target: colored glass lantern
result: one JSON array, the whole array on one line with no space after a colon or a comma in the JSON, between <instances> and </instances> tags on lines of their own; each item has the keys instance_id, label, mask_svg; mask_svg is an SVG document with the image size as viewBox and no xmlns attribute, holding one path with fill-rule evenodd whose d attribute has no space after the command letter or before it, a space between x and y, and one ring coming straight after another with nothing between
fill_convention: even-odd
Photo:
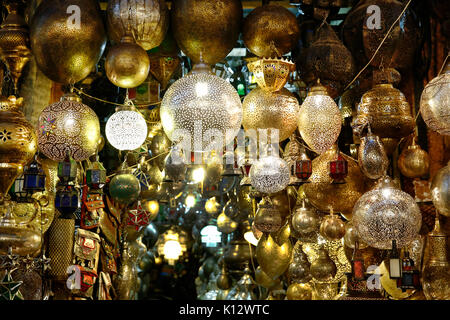
<instances>
[{"instance_id":1,"label":"colored glass lantern","mask_svg":"<svg viewBox=\"0 0 450 320\"><path fill-rule=\"evenodd\" d=\"M252 165L252 161L249 159L245 159L243 164L241 167L241 171L243 175L243 177L241 180L240 185L243 186L249 186L251 185L251 181L249 177L250 171Z\"/></svg>"},{"instance_id":2,"label":"colored glass lantern","mask_svg":"<svg viewBox=\"0 0 450 320\"><path fill-rule=\"evenodd\" d=\"M339 152L336 160L332 161L329 162L329 176L333 179L332 183L335 184L340 184L345 183L345 178L347 177L348 173L348 163L344 158Z\"/></svg>"},{"instance_id":3,"label":"colored glass lantern","mask_svg":"<svg viewBox=\"0 0 450 320\"><path fill-rule=\"evenodd\" d=\"M61 183L66 184L71 181L73 181L76 177L77 170L77 166L75 160L68 154L67 153L65 159L61 162L58 163L58 166L57 173Z\"/></svg>"},{"instance_id":4,"label":"colored glass lantern","mask_svg":"<svg viewBox=\"0 0 450 320\"><path fill-rule=\"evenodd\" d=\"M95 161L91 163L89 167L86 171L86 183L90 189L100 189L105 185L106 181L106 170L103 166L101 162L98 161L98 156L95 156Z\"/></svg>"},{"instance_id":5,"label":"colored glass lantern","mask_svg":"<svg viewBox=\"0 0 450 320\"><path fill-rule=\"evenodd\" d=\"M55 199L55 207L62 215L67 217L72 214L78 209L79 205L79 195L77 191L70 186L62 189L56 192Z\"/></svg>"},{"instance_id":6,"label":"colored glass lantern","mask_svg":"<svg viewBox=\"0 0 450 320\"><path fill-rule=\"evenodd\" d=\"M39 192L45 190L45 182L46 176L44 172L37 162L33 161L24 171L24 175L23 190L30 193Z\"/></svg>"}]
</instances>

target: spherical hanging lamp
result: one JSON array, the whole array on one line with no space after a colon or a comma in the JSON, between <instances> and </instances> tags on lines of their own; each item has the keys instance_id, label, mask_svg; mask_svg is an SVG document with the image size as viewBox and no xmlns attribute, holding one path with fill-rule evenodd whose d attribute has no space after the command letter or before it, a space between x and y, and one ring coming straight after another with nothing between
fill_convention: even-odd
<instances>
[{"instance_id":1,"label":"spherical hanging lamp","mask_svg":"<svg viewBox=\"0 0 450 320\"><path fill-rule=\"evenodd\" d=\"M134 39L130 33L127 33L122 37L121 42L110 49L106 58L105 65L106 74L109 80L116 86L124 88L134 88L140 85L147 79L150 67L150 60L148 54L142 47L135 43Z\"/></svg>"},{"instance_id":2,"label":"spherical hanging lamp","mask_svg":"<svg viewBox=\"0 0 450 320\"><path fill-rule=\"evenodd\" d=\"M286 162L277 155L272 155L271 148L269 147L266 155L262 157L251 166L249 177L250 177L251 184L257 191L269 194L276 193L283 190L288 186L290 179L289 167Z\"/></svg>"},{"instance_id":3,"label":"spherical hanging lamp","mask_svg":"<svg viewBox=\"0 0 450 320\"><path fill-rule=\"evenodd\" d=\"M429 128L443 135L450 135L450 62L448 62L443 73L430 81L425 87L422 93L420 101L420 111L423 119Z\"/></svg>"},{"instance_id":4,"label":"spherical hanging lamp","mask_svg":"<svg viewBox=\"0 0 450 320\"><path fill-rule=\"evenodd\" d=\"M135 108L131 100L127 99L126 98L125 105L117 108L115 113L109 118L106 124L105 131L107 139L113 147L119 150L134 150L140 147L145 141L147 137L147 125L144 118Z\"/></svg>"},{"instance_id":5,"label":"spherical hanging lamp","mask_svg":"<svg viewBox=\"0 0 450 320\"><path fill-rule=\"evenodd\" d=\"M252 129L256 131L259 129L274 129L278 130L279 138L279 142L286 139L297 129L297 119L299 111L299 105L297 100L293 94L283 87L280 91L273 92L257 87L250 92L245 98L243 102L243 119L242 123L245 130Z\"/></svg>"},{"instance_id":6,"label":"spherical hanging lamp","mask_svg":"<svg viewBox=\"0 0 450 320\"><path fill-rule=\"evenodd\" d=\"M396 240L398 247L403 247L407 245L416 238L421 227L422 219L421 212L418 206L414 200L410 195L395 187L391 179L387 176L380 179L374 189L365 193L356 203L353 209L353 223L361 240L370 246L379 249L391 249L392 241Z\"/></svg>"},{"instance_id":7,"label":"spherical hanging lamp","mask_svg":"<svg viewBox=\"0 0 450 320\"><path fill-rule=\"evenodd\" d=\"M67 93L61 97L60 101L47 106L41 113L39 117L37 132L39 149L44 155L53 160L58 161L62 161L68 152L73 159L77 161L85 160L95 153L98 147L100 140L100 127L99 120L95 112L89 107L81 102L81 98L73 93Z\"/></svg>"},{"instance_id":8,"label":"spherical hanging lamp","mask_svg":"<svg viewBox=\"0 0 450 320\"><path fill-rule=\"evenodd\" d=\"M341 130L341 126L342 122L341 118L341 114L337 105L334 101L328 94L326 88L318 81L317 85L313 86L307 96L300 108L298 119L298 128L303 139L311 149L320 154L326 151L332 147L338 138Z\"/></svg>"},{"instance_id":9,"label":"spherical hanging lamp","mask_svg":"<svg viewBox=\"0 0 450 320\"><path fill-rule=\"evenodd\" d=\"M222 140L225 145L231 142L237 134L242 122L242 105L238 94L232 85L225 80L213 74L207 65L201 63L194 66L191 72L171 85L165 94L161 104L160 112L162 125L166 134L172 142L191 138L186 145L193 151L204 151L210 142L207 136Z\"/></svg>"}]
</instances>

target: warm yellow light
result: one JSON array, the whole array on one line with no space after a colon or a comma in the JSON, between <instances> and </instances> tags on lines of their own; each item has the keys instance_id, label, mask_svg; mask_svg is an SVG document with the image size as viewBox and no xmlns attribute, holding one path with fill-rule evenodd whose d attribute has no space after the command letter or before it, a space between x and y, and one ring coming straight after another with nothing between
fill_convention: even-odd
<instances>
[{"instance_id":1,"label":"warm yellow light","mask_svg":"<svg viewBox=\"0 0 450 320\"><path fill-rule=\"evenodd\" d=\"M247 231L244 235L244 239L251 244L255 246L257 246L259 241L254 235L252 231L250 230L251 231Z\"/></svg>"},{"instance_id":2,"label":"warm yellow light","mask_svg":"<svg viewBox=\"0 0 450 320\"><path fill-rule=\"evenodd\" d=\"M204 179L205 175L205 171L203 167L201 167L194 169L192 172L192 178L193 182L198 183L202 182Z\"/></svg>"},{"instance_id":3,"label":"warm yellow light","mask_svg":"<svg viewBox=\"0 0 450 320\"><path fill-rule=\"evenodd\" d=\"M195 205L196 201L196 199L194 195L188 195L185 200L185 205L188 207L193 207Z\"/></svg>"},{"instance_id":4,"label":"warm yellow light","mask_svg":"<svg viewBox=\"0 0 450 320\"><path fill-rule=\"evenodd\" d=\"M195 89L197 97L202 97L207 95L208 93L208 83L204 82L199 82L195 84Z\"/></svg>"},{"instance_id":5,"label":"warm yellow light","mask_svg":"<svg viewBox=\"0 0 450 320\"><path fill-rule=\"evenodd\" d=\"M157 214L159 211L159 205L158 201L154 200L148 202L147 207L152 214Z\"/></svg>"},{"instance_id":6,"label":"warm yellow light","mask_svg":"<svg viewBox=\"0 0 450 320\"><path fill-rule=\"evenodd\" d=\"M214 214L218 212L218 204L215 197L208 199L205 204L205 208L206 212L210 214Z\"/></svg>"},{"instance_id":7,"label":"warm yellow light","mask_svg":"<svg viewBox=\"0 0 450 320\"><path fill-rule=\"evenodd\" d=\"M177 260L182 254L182 249L180 243L176 240L169 240L165 242L163 252L165 259L168 260L169 264L173 264L175 260Z\"/></svg>"}]
</instances>

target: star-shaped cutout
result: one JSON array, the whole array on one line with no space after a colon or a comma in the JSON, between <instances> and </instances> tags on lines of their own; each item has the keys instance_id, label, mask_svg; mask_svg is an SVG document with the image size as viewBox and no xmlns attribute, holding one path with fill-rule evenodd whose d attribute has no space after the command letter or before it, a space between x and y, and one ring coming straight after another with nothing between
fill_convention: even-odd
<instances>
[{"instance_id":1,"label":"star-shaped cutout","mask_svg":"<svg viewBox=\"0 0 450 320\"><path fill-rule=\"evenodd\" d=\"M22 285L23 281L15 281L13 280L11 275L12 271L7 271L6 275L0 283L0 301L3 300L24 300L23 296L19 290L20 286Z\"/></svg>"},{"instance_id":2,"label":"star-shaped cutout","mask_svg":"<svg viewBox=\"0 0 450 320\"><path fill-rule=\"evenodd\" d=\"M145 211L140 203L139 202L135 209L129 210L128 213L128 225L134 225L136 230L138 230L140 226L145 226L149 224L150 223L149 219L150 213L147 211Z\"/></svg>"}]
</instances>

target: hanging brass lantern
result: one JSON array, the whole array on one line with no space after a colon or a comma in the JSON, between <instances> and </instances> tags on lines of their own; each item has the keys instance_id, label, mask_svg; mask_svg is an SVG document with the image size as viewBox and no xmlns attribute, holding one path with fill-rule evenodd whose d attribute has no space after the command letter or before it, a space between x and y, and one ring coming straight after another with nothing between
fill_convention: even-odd
<instances>
[{"instance_id":1,"label":"hanging brass lantern","mask_svg":"<svg viewBox=\"0 0 450 320\"><path fill-rule=\"evenodd\" d=\"M312 162L313 173L310 178L311 183L305 184L302 186L306 196L315 207L322 211L328 211L329 206L332 206L335 211L343 214L345 218L350 219L353 207L356 202L362 195L366 189L365 182L366 179L362 173L356 161L343 153L339 153L348 163L348 174L343 184L332 184L332 179L328 173L328 163L336 158L337 146L335 145L327 151L316 158Z\"/></svg>"},{"instance_id":2,"label":"hanging brass lantern","mask_svg":"<svg viewBox=\"0 0 450 320\"><path fill-rule=\"evenodd\" d=\"M136 88L146 80L149 72L150 64L150 60L148 55L144 49L135 43L133 38L130 33L125 33L119 44L116 45L110 49L106 58L105 65L106 74L109 80L116 86L124 88Z\"/></svg>"},{"instance_id":3,"label":"hanging brass lantern","mask_svg":"<svg viewBox=\"0 0 450 320\"><path fill-rule=\"evenodd\" d=\"M328 281L332 279L336 275L337 271L336 265L330 257L325 249L321 248L318 252L318 257L311 263L310 270L311 274L315 280L320 281Z\"/></svg>"},{"instance_id":4,"label":"hanging brass lantern","mask_svg":"<svg viewBox=\"0 0 450 320\"><path fill-rule=\"evenodd\" d=\"M243 14L241 1L235 0L218 0L214 1L194 0L178 0L172 2L171 13L171 24L174 36L180 49L196 64L202 61L207 64L212 65L224 59L232 49L238 39Z\"/></svg>"},{"instance_id":5,"label":"hanging brass lantern","mask_svg":"<svg viewBox=\"0 0 450 320\"><path fill-rule=\"evenodd\" d=\"M423 291L428 301L429 300L450 300L450 266L447 254L447 236L441 230L439 219L436 217L434 230L427 236L425 248L424 266L422 272L422 279Z\"/></svg>"},{"instance_id":6,"label":"hanging brass lantern","mask_svg":"<svg viewBox=\"0 0 450 320\"><path fill-rule=\"evenodd\" d=\"M413 130L415 126L414 119L411 114L410 106L402 92L395 88L389 83L376 84L376 85L362 96L361 101L358 105L357 115L352 124L355 133L360 134L358 131L358 124L369 122L372 132L381 138L401 138L410 134Z\"/></svg>"},{"instance_id":7,"label":"hanging brass lantern","mask_svg":"<svg viewBox=\"0 0 450 320\"><path fill-rule=\"evenodd\" d=\"M311 286L307 283L292 283L288 288L286 292L286 296L288 300L311 300L312 298L312 292L313 290Z\"/></svg>"},{"instance_id":8,"label":"hanging brass lantern","mask_svg":"<svg viewBox=\"0 0 450 320\"><path fill-rule=\"evenodd\" d=\"M24 67L31 57L31 51L29 48L29 34L28 29L24 20L18 13L18 3L10 1L6 5L9 14L0 27L0 58L7 67L11 75L14 85L15 91L17 92L18 81L22 73Z\"/></svg>"},{"instance_id":9,"label":"hanging brass lantern","mask_svg":"<svg viewBox=\"0 0 450 320\"><path fill-rule=\"evenodd\" d=\"M450 217L450 160L446 166L440 169L435 175L432 181L431 188L432 200L434 205L439 213L444 216Z\"/></svg>"},{"instance_id":10,"label":"hanging brass lantern","mask_svg":"<svg viewBox=\"0 0 450 320\"><path fill-rule=\"evenodd\" d=\"M300 35L300 30L295 15L291 13L288 9L278 5L269 5L271 4L258 7L251 11L249 15L245 18L243 28L243 38L245 46L253 53L260 57L272 58L279 57L290 51L296 43Z\"/></svg>"},{"instance_id":11,"label":"hanging brass lantern","mask_svg":"<svg viewBox=\"0 0 450 320\"><path fill-rule=\"evenodd\" d=\"M305 49L298 60L298 67L301 78L309 85L313 85L319 78L325 87L327 87L329 93L332 98L336 98L345 85L351 81L356 70L353 58L350 52L339 39L331 26L326 23L317 31L316 39L309 47Z\"/></svg>"},{"instance_id":12,"label":"hanging brass lantern","mask_svg":"<svg viewBox=\"0 0 450 320\"><path fill-rule=\"evenodd\" d=\"M270 278L274 279L278 277L284 273L287 269L291 260L292 252L292 245L289 239L287 239L281 243L277 243L271 234L267 234L262 235L258 243L256 250L256 255L258 262L262 269Z\"/></svg>"},{"instance_id":13,"label":"hanging brass lantern","mask_svg":"<svg viewBox=\"0 0 450 320\"><path fill-rule=\"evenodd\" d=\"M420 146L415 143L415 139L413 138L412 145L409 146L402 151L398 159L398 167L403 175L410 178L419 178L424 176L428 174L429 170L429 166L430 162L429 157L427 152L420 148Z\"/></svg>"},{"instance_id":14,"label":"hanging brass lantern","mask_svg":"<svg viewBox=\"0 0 450 320\"><path fill-rule=\"evenodd\" d=\"M264 58L248 63L248 68L250 72L252 72L258 85L264 90L272 92L278 91L282 89L286 83L291 72L295 70L295 65L294 63L282 58L280 59L274 58L268 59Z\"/></svg>"},{"instance_id":15,"label":"hanging brass lantern","mask_svg":"<svg viewBox=\"0 0 450 320\"><path fill-rule=\"evenodd\" d=\"M39 68L47 77L56 82L67 84L73 84L85 78L92 72L103 53L107 39L101 16L98 2L89 0L77 0L76 5L80 11L77 19L77 9L73 9L75 4L72 0L57 0L47 1L41 3L34 14L30 28L31 48ZM67 13L71 7L74 11Z\"/></svg>"},{"instance_id":16,"label":"hanging brass lantern","mask_svg":"<svg viewBox=\"0 0 450 320\"><path fill-rule=\"evenodd\" d=\"M320 80L318 80L316 85L311 88L306 98L300 107L298 114L297 124L302 138L311 149L320 154L329 149L337 140L341 131L342 122L341 115L338 107L332 98L329 96L326 88L320 84Z\"/></svg>"},{"instance_id":17,"label":"hanging brass lantern","mask_svg":"<svg viewBox=\"0 0 450 320\"><path fill-rule=\"evenodd\" d=\"M258 205L258 209L255 216L254 222L254 226L260 231L266 233L270 233L278 231L282 226L283 220L278 210L273 205L268 197L264 197Z\"/></svg>"},{"instance_id":18,"label":"hanging brass lantern","mask_svg":"<svg viewBox=\"0 0 450 320\"><path fill-rule=\"evenodd\" d=\"M325 216L321 223L320 228L320 234L330 241L336 241L341 239L345 234L345 225L343 221L339 218L339 216L334 214L332 209L331 207L330 215Z\"/></svg>"},{"instance_id":19,"label":"hanging brass lantern","mask_svg":"<svg viewBox=\"0 0 450 320\"><path fill-rule=\"evenodd\" d=\"M307 182L312 173L312 162L306 153L305 149L298 140L295 134L291 135L289 142L286 144L284 153L283 158L287 163L290 169L290 179L289 186L297 186Z\"/></svg>"},{"instance_id":20,"label":"hanging brass lantern","mask_svg":"<svg viewBox=\"0 0 450 320\"><path fill-rule=\"evenodd\" d=\"M361 143L358 149L358 163L364 175L371 179L377 179L385 175L389 162L385 151L383 145L380 140L379 137L371 133L370 126L367 136L361 138Z\"/></svg>"},{"instance_id":21,"label":"hanging brass lantern","mask_svg":"<svg viewBox=\"0 0 450 320\"><path fill-rule=\"evenodd\" d=\"M169 13L165 0L146 0L142 1L134 0L129 0L125 1L119 0L108 1L107 12L107 25L109 38L116 43L120 42L126 31L127 26L130 26L137 43L146 51L159 46L163 40L169 26Z\"/></svg>"},{"instance_id":22,"label":"hanging brass lantern","mask_svg":"<svg viewBox=\"0 0 450 320\"><path fill-rule=\"evenodd\" d=\"M0 200L3 201L15 179L23 172L23 167L31 161L37 149L37 138L32 125L26 120L22 110L23 98L18 98L11 96L8 98L0 97Z\"/></svg>"},{"instance_id":23,"label":"hanging brass lantern","mask_svg":"<svg viewBox=\"0 0 450 320\"><path fill-rule=\"evenodd\" d=\"M243 110L243 117L242 124L245 130L250 130L267 129L267 131L274 129L278 130L279 142L286 139L297 129L297 119L299 112L299 104L295 96L288 90L284 88L276 92L267 91L257 87L250 92L244 99L242 106Z\"/></svg>"},{"instance_id":24,"label":"hanging brass lantern","mask_svg":"<svg viewBox=\"0 0 450 320\"><path fill-rule=\"evenodd\" d=\"M420 43L421 38L420 29L420 23L411 6L404 12L399 20L396 20L404 8L402 1L394 0L363 0L358 3L347 16L342 25L343 35L344 42L360 65L365 65L372 56L374 57L370 64L375 67L386 66L393 68L406 69L412 66L417 47ZM385 36L387 31L395 21L395 26L390 34L386 39L381 48L377 48ZM375 12L368 10L372 5L379 9ZM373 14L378 12L378 16ZM368 12L372 12L371 16Z\"/></svg>"}]
</instances>

